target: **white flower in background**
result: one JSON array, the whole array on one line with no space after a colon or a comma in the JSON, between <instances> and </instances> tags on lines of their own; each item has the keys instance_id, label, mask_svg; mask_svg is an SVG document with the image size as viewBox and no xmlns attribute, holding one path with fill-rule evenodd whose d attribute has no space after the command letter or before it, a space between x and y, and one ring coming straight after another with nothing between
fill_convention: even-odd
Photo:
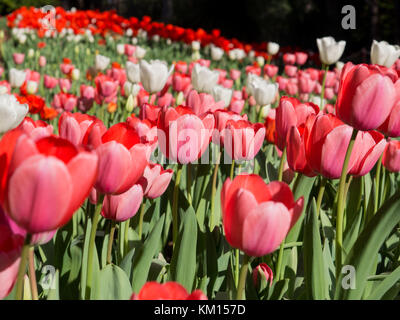
<instances>
[{"instance_id":1,"label":"white flower in background","mask_svg":"<svg viewBox=\"0 0 400 320\"><path fill-rule=\"evenodd\" d=\"M20 44L24 44L26 42L27 38L26 34L20 34L18 38L18 40Z\"/></svg>"},{"instance_id":2,"label":"white flower in background","mask_svg":"<svg viewBox=\"0 0 400 320\"><path fill-rule=\"evenodd\" d=\"M28 94L35 94L37 92L38 88L38 82L34 81L27 81L27 87L26 87Z\"/></svg>"},{"instance_id":3,"label":"white flower in background","mask_svg":"<svg viewBox=\"0 0 400 320\"><path fill-rule=\"evenodd\" d=\"M131 37L133 34L133 30L130 28L129 27L126 31L126 33L125 33L127 37Z\"/></svg>"},{"instance_id":4,"label":"white flower in background","mask_svg":"<svg viewBox=\"0 0 400 320\"><path fill-rule=\"evenodd\" d=\"M252 51L249 51L248 56L251 61L254 61L255 55L255 54L254 50L250 50Z\"/></svg>"},{"instance_id":5,"label":"white flower in background","mask_svg":"<svg viewBox=\"0 0 400 320\"><path fill-rule=\"evenodd\" d=\"M323 99L323 103L321 105L321 97L316 95L314 95L310 97L310 101L318 106L325 106L326 104L326 99Z\"/></svg>"},{"instance_id":6,"label":"white flower in background","mask_svg":"<svg viewBox=\"0 0 400 320\"><path fill-rule=\"evenodd\" d=\"M129 81L133 83L139 83L140 81L140 68L139 64L136 64L130 61L127 61L126 64L126 74Z\"/></svg>"},{"instance_id":7,"label":"white flower in background","mask_svg":"<svg viewBox=\"0 0 400 320\"><path fill-rule=\"evenodd\" d=\"M11 87L12 87L16 88L21 87L25 80L26 76L26 75L25 71L16 69L15 68L11 68L9 74L9 80Z\"/></svg>"},{"instance_id":8,"label":"white flower in background","mask_svg":"<svg viewBox=\"0 0 400 320\"><path fill-rule=\"evenodd\" d=\"M140 85L126 81L124 84L124 90L125 96L127 96L131 95L135 97L137 96L141 88Z\"/></svg>"},{"instance_id":9,"label":"white flower in background","mask_svg":"<svg viewBox=\"0 0 400 320\"><path fill-rule=\"evenodd\" d=\"M215 46L211 46L211 56L212 60L217 61L221 60L224 54L224 50L220 48Z\"/></svg>"},{"instance_id":10,"label":"white flower in background","mask_svg":"<svg viewBox=\"0 0 400 320\"><path fill-rule=\"evenodd\" d=\"M21 123L28 112L29 108L27 104L20 104L17 100L14 95L4 94L0 96L0 133L3 133L15 128Z\"/></svg>"},{"instance_id":11,"label":"white flower in background","mask_svg":"<svg viewBox=\"0 0 400 320\"><path fill-rule=\"evenodd\" d=\"M133 111L134 107L136 107L137 101L137 99L136 99L130 94L128 97L125 107L126 111L131 112Z\"/></svg>"},{"instance_id":12,"label":"white flower in background","mask_svg":"<svg viewBox=\"0 0 400 320\"><path fill-rule=\"evenodd\" d=\"M224 103L224 107L228 107L230 104L232 98L233 90L231 89L226 88L222 86L216 85L212 90L212 95L215 101L216 102L223 101Z\"/></svg>"},{"instance_id":13,"label":"white flower in background","mask_svg":"<svg viewBox=\"0 0 400 320\"><path fill-rule=\"evenodd\" d=\"M27 54L28 58L32 58L35 54L35 50L32 48L29 49Z\"/></svg>"},{"instance_id":14,"label":"white flower in background","mask_svg":"<svg viewBox=\"0 0 400 320\"><path fill-rule=\"evenodd\" d=\"M125 45L123 44L117 44L116 49L116 50L119 55L123 55L125 51Z\"/></svg>"},{"instance_id":15,"label":"white flower in background","mask_svg":"<svg viewBox=\"0 0 400 320\"><path fill-rule=\"evenodd\" d=\"M264 79L252 73L248 73L247 75L246 82L246 90L248 94L253 95L254 95L254 91L255 87L259 86L258 83L261 82L265 81Z\"/></svg>"},{"instance_id":16,"label":"white flower in background","mask_svg":"<svg viewBox=\"0 0 400 320\"><path fill-rule=\"evenodd\" d=\"M343 41L336 42L334 38L332 37L325 37L317 39L317 44L319 51L320 58L321 62L327 65L330 65L336 63L341 57L343 53L345 48L346 42L342 40Z\"/></svg>"},{"instance_id":17,"label":"white flower in background","mask_svg":"<svg viewBox=\"0 0 400 320\"><path fill-rule=\"evenodd\" d=\"M200 49L200 42L198 41L192 41L191 46L192 46L192 50L197 51L201 50Z\"/></svg>"},{"instance_id":18,"label":"white flower in background","mask_svg":"<svg viewBox=\"0 0 400 320\"><path fill-rule=\"evenodd\" d=\"M143 48L139 46L137 46L135 52L135 57L138 59L143 59L146 54L146 49Z\"/></svg>"},{"instance_id":19,"label":"white flower in background","mask_svg":"<svg viewBox=\"0 0 400 320\"><path fill-rule=\"evenodd\" d=\"M268 83L268 82L264 80L262 81L258 81L255 86L253 90L253 94L254 98L256 101L257 105L263 106L271 104L274 100L278 91L278 84L276 83Z\"/></svg>"},{"instance_id":20,"label":"white flower in background","mask_svg":"<svg viewBox=\"0 0 400 320\"><path fill-rule=\"evenodd\" d=\"M6 94L8 91L7 87L2 85L0 85L0 95Z\"/></svg>"},{"instance_id":21,"label":"white flower in background","mask_svg":"<svg viewBox=\"0 0 400 320\"><path fill-rule=\"evenodd\" d=\"M168 39L167 37L166 42L167 45L171 45L172 43L172 41L169 37Z\"/></svg>"},{"instance_id":22,"label":"white flower in background","mask_svg":"<svg viewBox=\"0 0 400 320\"><path fill-rule=\"evenodd\" d=\"M80 70L76 68L74 68L71 73L72 79L75 80L79 80L80 76Z\"/></svg>"},{"instance_id":23,"label":"white flower in background","mask_svg":"<svg viewBox=\"0 0 400 320\"><path fill-rule=\"evenodd\" d=\"M184 99L184 95L182 91L180 91L177 96L176 99L176 105L181 105L183 103Z\"/></svg>"},{"instance_id":24,"label":"white flower in background","mask_svg":"<svg viewBox=\"0 0 400 320\"><path fill-rule=\"evenodd\" d=\"M400 56L400 47L397 45L390 45L388 42L384 41L379 42L375 40L374 39L371 48L371 63L381 65L390 68Z\"/></svg>"},{"instance_id":25,"label":"white flower in background","mask_svg":"<svg viewBox=\"0 0 400 320\"><path fill-rule=\"evenodd\" d=\"M138 41L136 37L133 37L131 42L132 42L133 45L136 45Z\"/></svg>"},{"instance_id":26,"label":"white flower in background","mask_svg":"<svg viewBox=\"0 0 400 320\"><path fill-rule=\"evenodd\" d=\"M245 58L246 56L246 54L244 50L236 48L229 51L229 58L232 60L241 60Z\"/></svg>"},{"instance_id":27,"label":"white flower in background","mask_svg":"<svg viewBox=\"0 0 400 320\"><path fill-rule=\"evenodd\" d=\"M140 60L140 78L143 86L146 91L152 94L161 91L164 87L168 79L174 68L173 64L168 71L168 66L166 62L158 60L151 60L150 63L144 60Z\"/></svg>"},{"instance_id":28,"label":"white flower in background","mask_svg":"<svg viewBox=\"0 0 400 320\"><path fill-rule=\"evenodd\" d=\"M340 71L341 71L345 64L343 63L345 62L339 61L336 63L336 68Z\"/></svg>"},{"instance_id":29,"label":"white flower in background","mask_svg":"<svg viewBox=\"0 0 400 320\"><path fill-rule=\"evenodd\" d=\"M97 70L105 70L110 62L110 58L97 54L95 57L95 66Z\"/></svg>"},{"instance_id":30,"label":"white flower in background","mask_svg":"<svg viewBox=\"0 0 400 320\"><path fill-rule=\"evenodd\" d=\"M261 109L261 114L262 118L266 118L268 115L271 109L271 105L264 105Z\"/></svg>"},{"instance_id":31,"label":"white flower in background","mask_svg":"<svg viewBox=\"0 0 400 320\"><path fill-rule=\"evenodd\" d=\"M193 88L197 91L200 92L210 93L212 92L212 88L217 85L219 77L219 72L215 70L213 71L204 66L200 66L202 65L196 63L192 70L191 76L191 80Z\"/></svg>"},{"instance_id":32,"label":"white flower in background","mask_svg":"<svg viewBox=\"0 0 400 320\"><path fill-rule=\"evenodd\" d=\"M276 55L279 51L280 47L278 43L272 42L268 42L267 48L268 54L272 55Z\"/></svg>"},{"instance_id":33,"label":"white flower in background","mask_svg":"<svg viewBox=\"0 0 400 320\"><path fill-rule=\"evenodd\" d=\"M153 41L155 42L159 42L160 40L160 36L158 35L154 35L152 38Z\"/></svg>"},{"instance_id":34,"label":"white flower in background","mask_svg":"<svg viewBox=\"0 0 400 320\"><path fill-rule=\"evenodd\" d=\"M257 56L256 59L257 62L260 67L263 67L265 63L265 60L263 56Z\"/></svg>"}]
</instances>

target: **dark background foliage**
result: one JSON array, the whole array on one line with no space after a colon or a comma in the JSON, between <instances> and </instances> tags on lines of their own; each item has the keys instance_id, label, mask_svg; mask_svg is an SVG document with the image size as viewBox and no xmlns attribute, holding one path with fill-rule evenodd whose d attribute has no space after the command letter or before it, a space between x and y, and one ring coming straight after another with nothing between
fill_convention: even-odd
<instances>
[{"instance_id":1,"label":"dark background foliage","mask_svg":"<svg viewBox=\"0 0 400 320\"><path fill-rule=\"evenodd\" d=\"M304 49L316 50L315 38L330 35L339 40L347 40L345 56L357 60L368 53L372 39L385 40L391 43L400 43L400 0L245 0L100 0L96 1L82 0L55 0L51 1L35 0L0 0L0 13L5 14L22 5L33 5L38 6L51 3L57 3L65 8L75 7L79 9L98 9L103 10L116 9L118 13L126 17L135 16L140 18L147 14L157 21L161 21L195 29L200 27L208 31L214 28L220 29L223 35L230 38L234 37L246 42L275 41L284 46L297 46ZM343 16L341 12L343 5L352 4L356 10L356 30L345 30L340 26Z\"/></svg>"}]
</instances>

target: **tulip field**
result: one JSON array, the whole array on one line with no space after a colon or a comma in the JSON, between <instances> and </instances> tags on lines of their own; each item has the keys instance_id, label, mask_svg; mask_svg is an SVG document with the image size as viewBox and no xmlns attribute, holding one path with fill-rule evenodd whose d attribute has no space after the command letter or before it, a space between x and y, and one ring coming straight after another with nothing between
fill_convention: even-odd
<instances>
[{"instance_id":1,"label":"tulip field","mask_svg":"<svg viewBox=\"0 0 400 320\"><path fill-rule=\"evenodd\" d=\"M400 47L385 42L371 41L370 60L357 64L341 61L347 43L330 37L316 38L314 52L284 48L273 42L250 44L227 38L218 30L194 30L157 22L146 16L141 19L121 17L113 11L88 11L56 9L51 22L40 9L22 7L0 20L0 299L13 300L230 300L399 300L400 294L400 132Z\"/></svg>"}]
</instances>

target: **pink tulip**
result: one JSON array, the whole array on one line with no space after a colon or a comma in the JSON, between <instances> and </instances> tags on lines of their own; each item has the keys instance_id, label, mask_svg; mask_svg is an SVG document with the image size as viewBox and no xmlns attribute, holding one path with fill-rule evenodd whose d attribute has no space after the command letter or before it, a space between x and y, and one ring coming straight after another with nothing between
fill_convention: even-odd
<instances>
[{"instance_id":1,"label":"pink tulip","mask_svg":"<svg viewBox=\"0 0 400 320\"><path fill-rule=\"evenodd\" d=\"M83 112L86 112L92 108L94 102L95 94L95 88L91 86L82 84L80 87L80 96L78 99L78 109Z\"/></svg>"},{"instance_id":2,"label":"pink tulip","mask_svg":"<svg viewBox=\"0 0 400 320\"><path fill-rule=\"evenodd\" d=\"M221 83L222 86L226 88L230 89L232 88L234 83L232 79L224 79Z\"/></svg>"},{"instance_id":3,"label":"pink tulip","mask_svg":"<svg viewBox=\"0 0 400 320\"><path fill-rule=\"evenodd\" d=\"M58 137L45 137L36 142L24 134L17 139L9 169L5 209L11 219L30 234L53 231L65 225L87 197L95 181L97 172L97 158L96 154L84 151L80 151L68 141Z\"/></svg>"},{"instance_id":4,"label":"pink tulip","mask_svg":"<svg viewBox=\"0 0 400 320\"><path fill-rule=\"evenodd\" d=\"M45 68L46 62L46 57L44 56L40 56L39 59L38 64L39 62L39 66L43 68L44 66Z\"/></svg>"},{"instance_id":5,"label":"pink tulip","mask_svg":"<svg viewBox=\"0 0 400 320\"><path fill-rule=\"evenodd\" d=\"M137 118L134 114L127 118L127 119L126 123L136 130L140 138L140 142L144 144L149 144L153 152L157 145L157 128L154 123L153 125L148 119L141 120Z\"/></svg>"},{"instance_id":6,"label":"pink tulip","mask_svg":"<svg viewBox=\"0 0 400 320\"><path fill-rule=\"evenodd\" d=\"M277 76L276 81L278 82L279 86L279 90L286 90L287 85L288 83L288 79L281 76Z\"/></svg>"},{"instance_id":7,"label":"pink tulip","mask_svg":"<svg viewBox=\"0 0 400 320\"><path fill-rule=\"evenodd\" d=\"M212 95L206 93L202 93L198 94L197 91L193 90L189 93L187 100L187 106L192 109L195 114L199 115L203 114L207 112L213 112L224 107L224 103L223 101L215 102L214 97L213 99Z\"/></svg>"},{"instance_id":8,"label":"pink tulip","mask_svg":"<svg viewBox=\"0 0 400 320\"><path fill-rule=\"evenodd\" d=\"M174 99L172 94L168 92L161 97L159 97L158 102L158 106L162 108L163 107L168 107L172 105Z\"/></svg>"},{"instance_id":9,"label":"pink tulip","mask_svg":"<svg viewBox=\"0 0 400 320\"><path fill-rule=\"evenodd\" d=\"M109 194L104 197L103 208L101 213L104 218L116 221L121 222L125 221L135 216L142 202L143 198L143 191L141 186L135 183L130 189L123 193L118 195L111 195Z\"/></svg>"},{"instance_id":10,"label":"pink tulip","mask_svg":"<svg viewBox=\"0 0 400 320\"><path fill-rule=\"evenodd\" d=\"M241 114L241 113L243 110L245 104L245 100L237 99L232 99L230 104L228 108L229 108L229 110L237 114Z\"/></svg>"},{"instance_id":11,"label":"pink tulip","mask_svg":"<svg viewBox=\"0 0 400 320\"><path fill-rule=\"evenodd\" d=\"M173 76L172 80L172 84L174 91L180 92L185 91L186 88L191 84L191 80L190 76L184 74L176 73Z\"/></svg>"},{"instance_id":12,"label":"pink tulip","mask_svg":"<svg viewBox=\"0 0 400 320\"><path fill-rule=\"evenodd\" d=\"M135 51L136 51L136 47L132 45L128 44L125 44L124 47L125 54L129 57L134 55Z\"/></svg>"},{"instance_id":13,"label":"pink tulip","mask_svg":"<svg viewBox=\"0 0 400 320\"><path fill-rule=\"evenodd\" d=\"M56 110L60 112L63 111L72 111L77 105L77 97L72 94L70 94L61 92L56 94L53 98L52 105Z\"/></svg>"},{"instance_id":14,"label":"pink tulip","mask_svg":"<svg viewBox=\"0 0 400 320\"><path fill-rule=\"evenodd\" d=\"M140 138L136 131L126 123L118 123L105 132L102 138L102 144L95 148L99 158L99 171L95 186L98 192L105 194L110 194L117 195L128 191L139 179L142 175L150 157L150 147L140 143Z\"/></svg>"},{"instance_id":15,"label":"pink tulip","mask_svg":"<svg viewBox=\"0 0 400 320\"><path fill-rule=\"evenodd\" d=\"M293 96L298 94L298 84L297 79L293 78L290 78L288 82L286 87L286 91L288 94Z\"/></svg>"},{"instance_id":16,"label":"pink tulip","mask_svg":"<svg viewBox=\"0 0 400 320\"><path fill-rule=\"evenodd\" d=\"M73 113L68 112L64 112L60 117L59 122L59 133L60 137L65 139L69 141L73 144L77 146L81 144L86 133L91 124L96 121L101 121L95 117L86 114L82 114L77 112Z\"/></svg>"},{"instance_id":17,"label":"pink tulip","mask_svg":"<svg viewBox=\"0 0 400 320\"><path fill-rule=\"evenodd\" d=\"M223 132L226 127L228 121L230 120L237 121L242 120L246 120L247 122L247 116L246 114L242 116L232 111L222 110L218 110L214 112L215 124L215 129L213 136L213 142L217 144L222 144L223 146L224 141L223 136Z\"/></svg>"},{"instance_id":18,"label":"pink tulip","mask_svg":"<svg viewBox=\"0 0 400 320\"><path fill-rule=\"evenodd\" d=\"M296 58L295 54L287 53L283 55L283 58L284 64L289 65L294 65L296 62Z\"/></svg>"},{"instance_id":19,"label":"pink tulip","mask_svg":"<svg viewBox=\"0 0 400 320\"><path fill-rule=\"evenodd\" d=\"M13 53L13 59L15 64L22 64L24 62L25 54L21 53Z\"/></svg>"},{"instance_id":20,"label":"pink tulip","mask_svg":"<svg viewBox=\"0 0 400 320\"><path fill-rule=\"evenodd\" d=\"M253 269L253 274L252 272L254 286L258 287L258 279L261 274L263 275L260 277L264 277L261 281L269 282L271 287L272 286L273 280L273 273L270 267L265 263L260 263L257 267Z\"/></svg>"},{"instance_id":21,"label":"pink tulip","mask_svg":"<svg viewBox=\"0 0 400 320\"><path fill-rule=\"evenodd\" d=\"M107 76L108 77L118 82L122 90L124 85L124 84L127 80L126 72L125 69L123 69L114 67L112 68L107 70L106 74Z\"/></svg>"},{"instance_id":22,"label":"pink tulip","mask_svg":"<svg viewBox=\"0 0 400 320\"><path fill-rule=\"evenodd\" d=\"M57 86L58 82L59 81L55 78L48 75L44 75L44 86L48 89L52 89Z\"/></svg>"},{"instance_id":23,"label":"pink tulip","mask_svg":"<svg viewBox=\"0 0 400 320\"><path fill-rule=\"evenodd\" d=\"M118 82L107 76L103 75L100 75L95 78L96 89L95 94L95 99L96 103L100 105L104 103L116 102L117 98L117 96L118 86L119 86Z\"/></svg>"},{"instance_id":24,"label":"pink tulip","mask_svg":"<svg viewBox=\"0 0 400 320\"><path fill-rule=\"evenodd\" d=\"M399 172L400 170L400 141L398 140L391 140L386 146L385 151L384 149L383 157L382 161L385 168L392 172Z\"/></svg>"},{"instance_id":25,"label":"pink tulip","mask_svg":"<svg viewBox=\"0 0 400 320\"><path fill-rule=\"evenodd\" d=\"M71 88L71 80L64 78L60 78L59 81L59 86L62 92L68 92Z\"/></svg>"},{"instance_id":26,"label":"pink tulip","mask_svg":"<svg viewBox=\"0 0 400 320\"><path fill-rule=\"evenodd\" d=\"M267 64L264 67L264 72L269 78L273 78L278 72L279 70L278 66Z\"/></svg>"},{"instance_id":27,"label":"pink tulip","mask_svg":"<svg viewBox=\"0 0 400 320\"><path fill-rule=\"evenodd\" d=\"M297 67L292 65L285 65L284 71L286 72L284 73L290 77L295 77L297 73Z\"/></svg>"},{"instance_id":28,"label":"pink tulip","mask_svg":"<svg viewBox=\"0 0 400 320\"><path fill-rule=\"evenodd\" d=\"M241 72L240 70L235 69L231 69L230 72L230 78L235 81L239 78L240 78Z\"/></svg>"},{"instance_id":29,"label":"pink tulip","mask_svg":"<svg viewBox=\"0 0 400 320\"><path fill-rule=\"evenodd\" d=\"M171 169L164 170L162 166L159 164L148 163L150 164L145 168L142 179L138 180L142 187L144 192L144 196L148 198L153 199L160 197L166 190L172 178L173 174L173 170Z\"/></svg>"},{"instance_id":30,"label":"pink tulip","mask_svg":"<svg viewBox=\"0 0 400 320\"><path fill-rule=\"evenodd\" d=\"M29 117L25 117L25 118L19 127L21 129L35 141L36 141L42 138L50 136L53 134L53 126L41 120L37 120L35 121Z\"/></svg>"},{"instance_id":31,"label":"pink tulip","mask_svg":"<svg viewBox=\"0 0 400 320\"><path fill-rule=\"evenodd\" d=\"M316 82L316 81L311 79L311 77L308 73L302 72L300 73L299 74L299 89L301 93L311 93L314 89Z\"/></svg>"},{"instance_id":32,"label":"pink tulip","mask_svg":"<svg viewBox=\"0 0 400 320\"><path fill-rule=\"evenodd\" d=\"M224 184L221 193L221 203L223 215L223 223L226 239L230 245L243 251L248 255L253 256L262 256L274 252L279 246L298 219L302 211L304 202L303 196L295 202L292 192L286 183L274 181L267 185L259 176L252 174L250 175L239 175L233 180L227 179Z\"/></svg>"},{"instance_id":33,"label":"pink tulip","mask_svg":"<svg viewBox=\"0 0 400 320\"><path fill-rule=\"evenodd\" d=\"M306 63L308 56L308 54L304 52L297 52L295 53L296 59L296 63L299 65L304 65Z\"/></svg>"}]
</instances>

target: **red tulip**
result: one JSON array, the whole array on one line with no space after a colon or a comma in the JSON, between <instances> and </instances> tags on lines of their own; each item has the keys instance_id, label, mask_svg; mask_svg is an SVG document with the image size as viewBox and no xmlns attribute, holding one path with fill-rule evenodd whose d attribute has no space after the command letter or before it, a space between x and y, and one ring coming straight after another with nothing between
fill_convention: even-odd
<instances>
[{"instance_id":1,"label":"red tulip","mask_svg":"<svg viewBox=\"0 0 400 320\"><path fill-rule=\"evenodd\" d=\"M288 65L292 65L295 64L296 60L296 58L295 54L287 53L283 55L283 58L284 64Z\"/></svg>"},{"instance_id":2,"label":"red tulip","mask_svg":"<svg viewBox=\"0 0 400 320\"><path fill-rule=\"evenodd\" d=\"M383 68L372 65L364 65L366 64L354 65L348 62L344 67L342 71L338 96L336 103L336 114L341 120L359 130L365 131L375 129L382 125L388 117L396 101L396 96L400 89L400 82Z\"/></svg>"},{"instance_id":3,"label":"red tulip","mask_svg":"<svg viewBox=\"0 0 400 320\"><path fill-rule=\"evenodd\" d=\"M256 286L257 288L258 282L258 278L261 274L261 276L265 282L269 282L270 284L270 286L272 286L273 280L273 273L270 267L265 263L260 263L257 267L253 269L253 275L252 273L254 286Z\"/></svg>"},{"instance_id":4,"label":"red tulip","mask_svg":"<svg viewBox=\"0 0 400 320\"><path fill-rule=\"evenodd\" d=\"M140 119L145 120L143 119L147 119L153 125L157 125L158 118L161 108L157 106L146 103L145 103L141 105L139 115Z\"/></svg>"},{"instance_id":5,"label":"red tulip","mask_svg":"<svg viewBox=\"0 0 400 320\"><path fill-rule=\"evenodd\" d=\"M66 111L72 111L77 105L77 97L72 94L60 92L60 93L55 94L53 98L52 105L57 111L61 112L65 110Z\"/></svg>"},{"instance_id":6,"label":"red tulip","mask_svg":"<svg viewBox=\"0 0 400 320\"><path fill-rule=\"evenodd\" d=\"M132 295L131 300L207 300L207 296L200 290L196 290L190 295L183 286L176 282L168 282L161 284L152 281L145 284L137 295L135 294Z\"/></svg>"},{"instance_id":7,"label":"red tulip","mask_svg":"<svg viewBox=\"0 0 400 320\"><path fill-rule=\"evenodd\" d=\"M382 161L385 168L392 172L399 172L400 170L400 141L398 140L391 140L386 146L385 151L384 149L383 157Z\"/></svg>"},{"instance_id":8,"label":"red tulip","mask_svg":"<svg viewBox=\"0 0 400 320\"><path fill-rule=\"evenodd\" d=\"M172 84L174 91L181 92L185 91L185 90L191 83L191 78L190 76L185 74L175 73L173 76L172 80Z\"/></svg>"},{"instance_id":9,"label":"red tulip","mask_svg":"<svg viewBox=\"0 0 400 320\"><path fill-rule=\"evenodd\" d=\"M57 86L58 82L59 81L55 78L47 75L44 75L44 85L47 89L51 89Z\"/></svg>"},{"instance_id":10,"label":"red tulip","mask_svg":"<svg viewBox=\"0 0 400 320\"><path fill-rule=\"evenodd\" d=\"M102 144L95 148L99 158L99 172L95 186L98 192L106 194L112 194L116 195L128 191L139 179L142 175L150 157L150 146L146 145L140 143L140 138L137 132L126 123L117 123L104 133L101 139Z\"/></svg>"},{"instance_id":11,"label":"red tulip","mask_svg":"<svg viewBox=\"0 0 400 320\"><path fill-rule=\"evenodd\" d=\"M221 203L223 215L223 223L226 239L230 245L243 251L248 255L253 256L263 256L276 250L284 239L291 228L297 221L302 211L304 201L303 197L299 198L295 203L291 190L286 183L274 181L267 185L258 175L250 174L252 175L239 175L232 181L228 178L224 184L221 193Z\"/></svg>"},{"instance_id":12,"label":"red tulip","mask_svg":"<svg viewBox=\"0 0 400 320\"><path fill-rule=\"evenodd\" d=\"M76 112L74 113L65 112L60 116L58 125L60 137L65 139L77 146L81 144L86 133L88 129L94 121L100 122L100 120L93 116Z\"/></svg>"},{"instance_id":13,"label":"red tulip","mask_svg":"<svg viewBox=\"0 0 400 320\"><path fill-rule=\"evenodd\" d=\"M36 142L23 133L16 142L12 159L9 165L5 207L8 214L17 224L31 234L52 231L66 224L88 195L95 181L97 173L97 156L93 153L79 150L68 141L57 137L45 137Z\"/></svg>"},{"instance_id":14,"label":"red tulip","mask_svg":"<svg viewBox=\"0 0 400 320\"><path fill-rule=\"evenodd\" d=\"M219 143L223 144L223 134L222 136L223 131L226 127L228 121L231 120L237 121L240 120L247 120L247 116L246 114L242 116L234 112L221 109L222 110L217 110L214 112L215 124L215 128L218 129L214 131L213 140L213 142L219 144Z\"/></svg>"}]
</instances>

